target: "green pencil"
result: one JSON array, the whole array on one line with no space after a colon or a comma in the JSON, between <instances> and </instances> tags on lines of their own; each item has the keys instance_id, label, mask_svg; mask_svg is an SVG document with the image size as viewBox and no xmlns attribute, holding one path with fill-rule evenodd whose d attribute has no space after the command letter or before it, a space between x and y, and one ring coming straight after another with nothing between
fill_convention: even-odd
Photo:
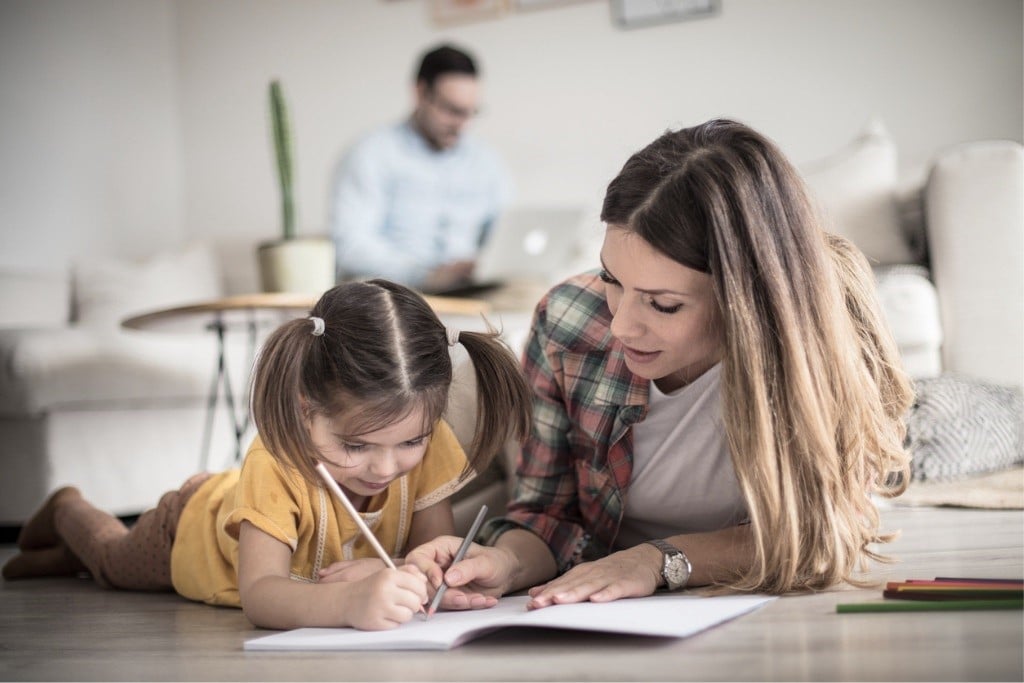
<instances>
[{"instance_id":1,"label":"green pencil","mask_svg":"<svg viewBox=\"0 0 1024 683\"><path fill-rule=\"evenodd\" d=\"M1024 599L990 599L988 600L948 600L931 602L918 600L893 600L838 604L835 610L839 613L905 612L916 611L947 611L1024 609Z\"/></svg>"}]
</instances>

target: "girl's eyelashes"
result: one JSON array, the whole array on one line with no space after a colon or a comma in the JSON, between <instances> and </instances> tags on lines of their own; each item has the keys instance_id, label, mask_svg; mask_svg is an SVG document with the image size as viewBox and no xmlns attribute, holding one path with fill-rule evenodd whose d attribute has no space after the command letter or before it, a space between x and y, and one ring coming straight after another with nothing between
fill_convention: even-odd
<instances>
[{"instance_id":1,"label":"girl's eyelashes","mask_svg":"<svg viewBox=\"0 0 1024 683\"><path fill-rule=\"evenodd\" d=\"M619 285L618 281L605 269L602 268L599 272L599 278L605 283L611 285Z\"/></svg>"},{"instance_id":2,"label":"girl's eyelashes","mask_svg":"<svg viewBox=\"0 0 1024 683\"><path fill-rule=\"evenodd\" d=\"M345 451L351 453L362 453L371 449L374 445L360 442L349 442L341 441L340 444ZM400 446L406 448L414 448L422 446L428 436L424 435L413 439L401 442Z\"/></svg>"}]
</instances>

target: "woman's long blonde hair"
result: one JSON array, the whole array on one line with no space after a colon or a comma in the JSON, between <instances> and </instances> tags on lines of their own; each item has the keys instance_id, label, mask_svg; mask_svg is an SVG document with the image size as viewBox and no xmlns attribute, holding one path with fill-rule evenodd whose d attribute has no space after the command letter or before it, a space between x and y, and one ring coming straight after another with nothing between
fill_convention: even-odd
<instances>
[{"instance_id":1,"label":"woman's long blonde hair","mask_svg":"<svg viewBox=\"0 0 1024 683\"><path fill-rule=\"evenodd\" d=\"M910 478L903 417L912 399L911 387L900 366L897 350L877 306L872 273L862 254L846 240L825 232L799 175L774 144L742 123L717 119L695 127L667 133L630 158L607 190L601 220L626 227L681 265L711 274L724 330L723 409L727 444L751 520L755 561L727 584L735 589L773 592L826 588L843 581L864 585L854 574L867 569L867 559L884 559L868 546L892 539L880 533L879 517L870 495L899 495Z\"/></svg>"}]
</instances>

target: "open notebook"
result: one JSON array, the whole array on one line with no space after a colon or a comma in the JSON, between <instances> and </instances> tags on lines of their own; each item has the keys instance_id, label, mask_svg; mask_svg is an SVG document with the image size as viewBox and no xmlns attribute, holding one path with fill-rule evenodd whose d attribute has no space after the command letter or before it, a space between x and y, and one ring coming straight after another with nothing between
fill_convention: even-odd
<instances>
[{"instance_id":1,"label":"open notebook","mask_svg":"<svg viewBox=\"0 0 1024 683\"><path fill-rule=\"evenodd\" d=\"M769 596L739 596L699 597L683 595L657 595L651 597L621 600L604 604L588 603L555 606L527 612L528 595L502 598L494 608L473 611L439 612L426 621L421 615L395 629L386 631L362 631L350 628L302 628L248 640L243 647L247 650L448 650L493 631L507 627L535 627L618 633L634 635L681 638L691 635L751 611L774 599Z\"/></svg>"}]
</instances>

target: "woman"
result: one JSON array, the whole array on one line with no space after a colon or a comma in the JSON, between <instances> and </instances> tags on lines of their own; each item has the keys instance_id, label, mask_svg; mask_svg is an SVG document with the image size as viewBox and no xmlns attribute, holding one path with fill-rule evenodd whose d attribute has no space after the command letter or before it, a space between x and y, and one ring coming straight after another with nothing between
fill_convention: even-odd
<instances>
[{"instance_id":1,"label":"woman","mask_svg":"<svg viewBox=\"0 0 1024 683\"><path fill-rule=\"evenodd\" d=\"M855 247L824 231L795 169L768 139L738 122L714 120L692 128L666 133L631 158L608 187L601 218L607 225L600 272L577 276L554 288L538 306L525 356L526 374L535 391L533 429L519 462L517 490L505 517L491 523L465 560L446 569L446 607L467 607L469 596L501 594L531 586L532 606L648 595L658 588L709 585L774 594L851 582L874 554L868 544L885 541L871 494L899 495L909 477L902 418L912 394L875 301L870 269ZM436 586L452 558L457 539L441 538L409 554Z\"/></svg>"}]
</instances>

